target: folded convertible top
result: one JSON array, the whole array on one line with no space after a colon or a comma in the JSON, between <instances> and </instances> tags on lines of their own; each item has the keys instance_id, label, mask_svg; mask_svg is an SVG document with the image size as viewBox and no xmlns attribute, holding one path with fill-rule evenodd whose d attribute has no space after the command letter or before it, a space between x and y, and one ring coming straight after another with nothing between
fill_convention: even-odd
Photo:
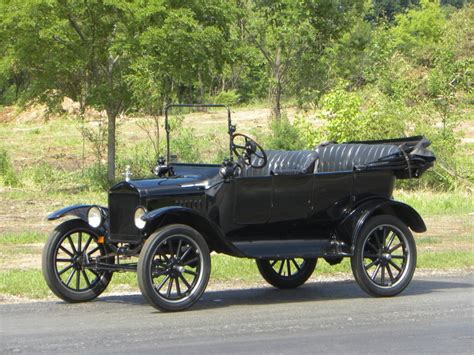
<instances>
[{"instance_id":1,"label":"folded convertible top","mask_svg":"<svg viewBox=\"0 0 474 355\"><path fill-rule=\"evenodd\" d=\"M403 179L420 177L425 171L431 167L436 159L433 153L427 149L431 142L422 136L410 137L384 140L362 141L353 141L339 144L333 143L326 143L319 146L315 149L319 154L319 162L318 171L322 172L326 172L350 170L362 171L371 170L392 170L397 178Z\"/></svg>"}]
</instances>

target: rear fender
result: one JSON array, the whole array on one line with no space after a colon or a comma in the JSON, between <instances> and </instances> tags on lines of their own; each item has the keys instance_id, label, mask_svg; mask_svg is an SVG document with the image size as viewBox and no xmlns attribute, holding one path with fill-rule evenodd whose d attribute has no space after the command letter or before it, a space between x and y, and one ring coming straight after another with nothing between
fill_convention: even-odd
<instances>
[{"instance_id":1,"label":"rear fender","mask_svg":"<svg viewBox=\"0 0 474 355\"><path fill-rule=\"evenodd\" d=\"M358 206L347 216L340 223L337 228L338 237L354 245L355 240L359 235L366 222L373 216L384 214L392 215L398 218L403 222L411 229L418 233L426 232L426 226L422 218L417 211L410 206L401 202L387 199L371 199Z\"/></svg>"},{"instance_id":2,"label":"rear fender","mask_svg":"<svg viewBox=\"0 0 474 355\"><path fill-rule=\"evenodd\" d=\"M145 233L149 235L159 228L171 224L185 224L197 230L205 239L211 251L221 252L236 256L242 256L240 252L229 242L219 226L195 210L180 206L170 206L150 211L143 216L142 219L147 222L145 229Z\"/></svg>"}]
</instances>

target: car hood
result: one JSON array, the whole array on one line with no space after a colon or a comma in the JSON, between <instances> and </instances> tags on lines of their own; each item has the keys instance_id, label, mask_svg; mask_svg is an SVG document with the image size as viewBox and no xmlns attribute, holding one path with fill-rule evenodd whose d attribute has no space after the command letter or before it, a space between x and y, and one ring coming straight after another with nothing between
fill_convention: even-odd
<instances>
[{"instance_id":1,"label":"car hood","mask_svg":"<svg viewBox=\"0 0 474 355\"><path fill-rule=\"evenodd\" d=\"M146 197L158 195L179 194L187 194L202 191L209 187L212 179L203 179L199 176L177 176L179 177L160 178L125 181L120 182L110 188L110 193L119 192L129 193L135 191L142 197Z\"/></svg>"}]
</instances>

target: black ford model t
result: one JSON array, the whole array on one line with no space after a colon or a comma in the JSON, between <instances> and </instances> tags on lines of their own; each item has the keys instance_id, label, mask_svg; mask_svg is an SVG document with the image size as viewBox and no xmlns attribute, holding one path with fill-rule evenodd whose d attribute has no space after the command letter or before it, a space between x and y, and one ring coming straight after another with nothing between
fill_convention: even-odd
<instances>
[{"instance_id":1,"label":"black ford model t","mask_svg":"<svg viewBox=\"0 0 474 355\"><path fill-rule=\"evenodd\" d=\"M277 288L292 288L302 285L313 273L318 258L323 258L331 264L337 264L345 257L350 257L354 276L363 291L375 296L393 296L405 289L411 280L416 266L416 247L411 231L423 232L427 229L420 215L412 207L392 199L395 178L417 178L434 163L435 156L425 148L430 144L423 136L389 140L323 144L312 150L293 151L265 150L247 135L237 133L227 108L230 157L220 165L170 163L170 128L167 111L172 107L197 105L171 105L166 108L167 160L160 158L154 170L156 178L131 180L128 173L123 181L110 188L107 207L95 205L77 205L64 208L48 215L50 221L66 216L74 217L55 227L46 244L43 255L43 271L47 284L56 295L68 302L90 301L105 291L114 271L136 271L140 289L150 304L163 311L183 310L193 305L202 295L210 278L212 252L254 259L263 278Z\"/></svg>"}]
</instances>

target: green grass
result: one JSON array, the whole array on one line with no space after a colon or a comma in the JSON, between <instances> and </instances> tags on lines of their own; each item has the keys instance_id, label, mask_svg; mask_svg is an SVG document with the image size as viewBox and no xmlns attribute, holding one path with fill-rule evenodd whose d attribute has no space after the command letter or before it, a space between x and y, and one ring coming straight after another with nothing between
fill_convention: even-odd
<instances>
[{"instance_id":1,"label":"green grass","mask_svg":"<svg viewBox=\"0 0 474 355\"><path fill-rule=\"evenodd\" d=\"M41 271L36 269L24 270L15 269L11 270L0 272L0 294L2 294L32 298L43 298L52 294L44 280Z\"/></svg>"},{"instance_id":2,"label":"green grass","mask_svg":"<svg viewBox=\"0 0 474 355\"><path fill-rule=\"evenodd\" d=\"M435 269L440 270L457 269L474 268L474 252L471 247L471 250L463 251L451 250L453 251L423 251L418 253L417 267L424 269Z\"/></svg>"},{"instance_id":3,"label":"green grass","mask_svg":"<svg viewBox=\"0 0 474 355\"><path fill-rule=\"evenodd\" d=\"M474 194L464 191L446 192L418 191L394 190L394 199L408 204L417 210L422 215L453 215L474 213Z\"/></svg>"},{"instance_id":4,"label":"green grass","mask_svg":"<svg viewBox=\"0 0 474 355\"><path fill-rule=\"evenodd\" d=\"M47 238L47 234L42 233L38 233L30 232L32 233L25 232L17 234L15 233L0 234L0 245L18 245L25 244L40 243L44 243Z\"/></svg>"}]
</instances>

